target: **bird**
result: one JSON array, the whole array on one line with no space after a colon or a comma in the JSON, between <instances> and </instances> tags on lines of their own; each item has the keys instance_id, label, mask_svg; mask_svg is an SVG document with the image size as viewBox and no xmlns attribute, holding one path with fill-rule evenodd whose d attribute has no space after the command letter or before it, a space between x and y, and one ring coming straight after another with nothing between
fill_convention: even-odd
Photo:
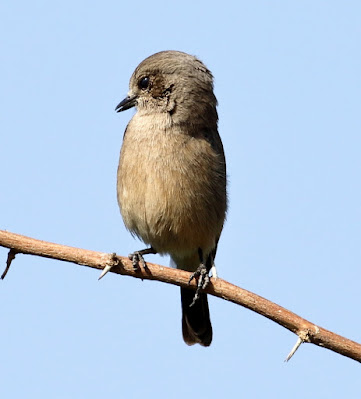
<instances>
[{"instance_id":1,"label":"bird","mask_svg":"<svg viewBox=\"0 0 361 399\"><path fill-rule=\"evenodd\" d=\"M194 277L197 281L197 292L181 287L182 322L183 339L187 345L199 344L206 347L212 343L213 332L210 318L207 294L202 292L209 282L209 271L213 267L219 239L225 222L227 207L227 189L226 162L222 143L218 130L217 100L214 93L212 72L196 57L180 51L169 50L156 53L143 60L136 68L130 79L128 96L116 106L117 113L135 107L136 111L125 129L117 174L117 197L122 217L126 228L150 247L129 255L135 268L146 265L143 255L154 253L170 255L171 261L177 268L192 272L190 282Z\"/></svg>"}]
</instances>

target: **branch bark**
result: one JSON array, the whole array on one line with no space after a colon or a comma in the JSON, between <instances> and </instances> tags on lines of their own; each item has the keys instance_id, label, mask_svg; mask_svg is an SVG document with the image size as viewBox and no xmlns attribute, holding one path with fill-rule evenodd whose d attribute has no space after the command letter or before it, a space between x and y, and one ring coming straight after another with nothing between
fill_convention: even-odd
<instances>
[{"instance_id":1,"label":"branch bark","mask_svg":"<svg viewBox=\"0 0 361 399\"><path fill-rule=\"evenodd\" d=\"M196 282L192 281L188 286L190 273L185 271L171 268L147 262L147 268L142 268L138 270L134 270L132 263L127 257L81 249L38 240L24 236L0 230L0 245L10 249L6 268L6 272L16 254L30 254L74 263L80 265L102 270L107 267L112 273L150 280L155 280L196 290ZM353 341L336 334L321 327L264 298L221 279L212 279L205 291L207 293L245 307L275 322L299 336L297 342L286 360L289 360L301 343L308 342L328 349L355 360L361 363L361 345Z\"/></svg>"}]
</instances>

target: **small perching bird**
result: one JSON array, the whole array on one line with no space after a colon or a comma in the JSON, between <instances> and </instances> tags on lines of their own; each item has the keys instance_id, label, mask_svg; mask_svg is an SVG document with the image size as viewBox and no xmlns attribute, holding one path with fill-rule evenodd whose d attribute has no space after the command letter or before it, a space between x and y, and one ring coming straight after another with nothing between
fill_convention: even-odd
<instances>
[{"instance_id":1,"label":"small perching bird","mask_svg":"<svg viewBox=\"0 0 361 399\"><path fill-rule=\"evenodd\" d=\"M217 128L218 117L216 107L217 101L213 91L213 78L211 72L195 57L179 51L163 51L146 58L135 70L130 80L130 89L126 98L118 104L115 111L120 112L135 106L137 110L126 129L121 150L117 178L117 197L126 228L151 247L130 255L136 268L139 262L144 266L143 255L151 253L169 254L177 268L193 272L192 278L198 278L198 288L195 295L192 290L181 288L182 310L182 328L184 341L189 345L197 343L208 347L212 340L212 330L206 293L201 292L209 280L208 274L213 265L219 238L224 224L227 206L226 181L226 166L222 143Z\"/></svg>"}]
</instances>

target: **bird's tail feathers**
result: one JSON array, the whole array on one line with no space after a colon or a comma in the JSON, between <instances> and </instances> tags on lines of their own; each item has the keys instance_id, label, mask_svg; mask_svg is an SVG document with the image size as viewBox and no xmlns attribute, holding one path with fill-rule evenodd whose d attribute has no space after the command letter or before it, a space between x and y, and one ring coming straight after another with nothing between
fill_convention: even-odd
<instances>
[{"instance_id":1,"label":"bird's tail feathers","mask_svg":"<svg viewBox=\"0 0 361 399\"><path fill-rule=\"evenodd\" d=\"M181 288L182 318L182 328L183 338L186 344L193 345L197 343L203 346L209 346L211 343L213 334L209 311L207 294L203 293L200 293L198 298L192 306L191 305L196 291L185 288ZM175 260L171 258L170 265L185 270L194 271L199 264L198 253L194 256L189 258Z\"/></svg>"},{"instance_id":2,"label":"bird's tail feathers","mask_svg":"<svg viewBox=\"0 0 361 399\"><path fill-rule=\"evenodd\" d=\"M210 346L212 339L212 327L210 319L207 295L204 293L200 293L199 297L192 306L190 306L193 301L195 291L184 288L181 288L182 316L182 328L183 338L186 344L191 345L198 343L203 346Z\"/></svg>"}]
</instances>

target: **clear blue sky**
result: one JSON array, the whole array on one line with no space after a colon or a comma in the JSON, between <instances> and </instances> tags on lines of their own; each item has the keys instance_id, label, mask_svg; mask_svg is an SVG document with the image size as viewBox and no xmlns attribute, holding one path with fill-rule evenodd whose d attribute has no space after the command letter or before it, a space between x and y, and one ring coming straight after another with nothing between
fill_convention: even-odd
<instances>
[{"instance_id":1,"label":"clear blue sky","mask_svg":"<svg viewBox=\"0 0 361 399\"><path fill-rule=\"evenodd\" d=\"M220 119L219 127L228 163L230 208L216 259L219 276L267 298L332 331L361 342L361 189L360 185L361 109L361 3L357 1L181 1L29 1L3 1L0 7L0 70L1 82L0 115L1 140L0 151L0 228L36 238L100 251L124 254L143 247L123 228L115 193L116 168L124 129L134 110L116 114L113 108L127 94L129 77L138 63L156 51L174 49L197 55L213 71ZM257 314L216 298L209 299L215 338L210 348L186 347L181 336L179 288L173 286L111 275L98 282L96 270L31 256L18 256L5 281L0 282L1 319L0 394L2 398L234 398L360 398L360 364L314 345L304 345L289 363L282 362L297 339L293 334ZM0 248L0 262L4 267L7 252ZM150 257L154 261L168 265L168 258Z\"/></svg>"}]
</instances>

